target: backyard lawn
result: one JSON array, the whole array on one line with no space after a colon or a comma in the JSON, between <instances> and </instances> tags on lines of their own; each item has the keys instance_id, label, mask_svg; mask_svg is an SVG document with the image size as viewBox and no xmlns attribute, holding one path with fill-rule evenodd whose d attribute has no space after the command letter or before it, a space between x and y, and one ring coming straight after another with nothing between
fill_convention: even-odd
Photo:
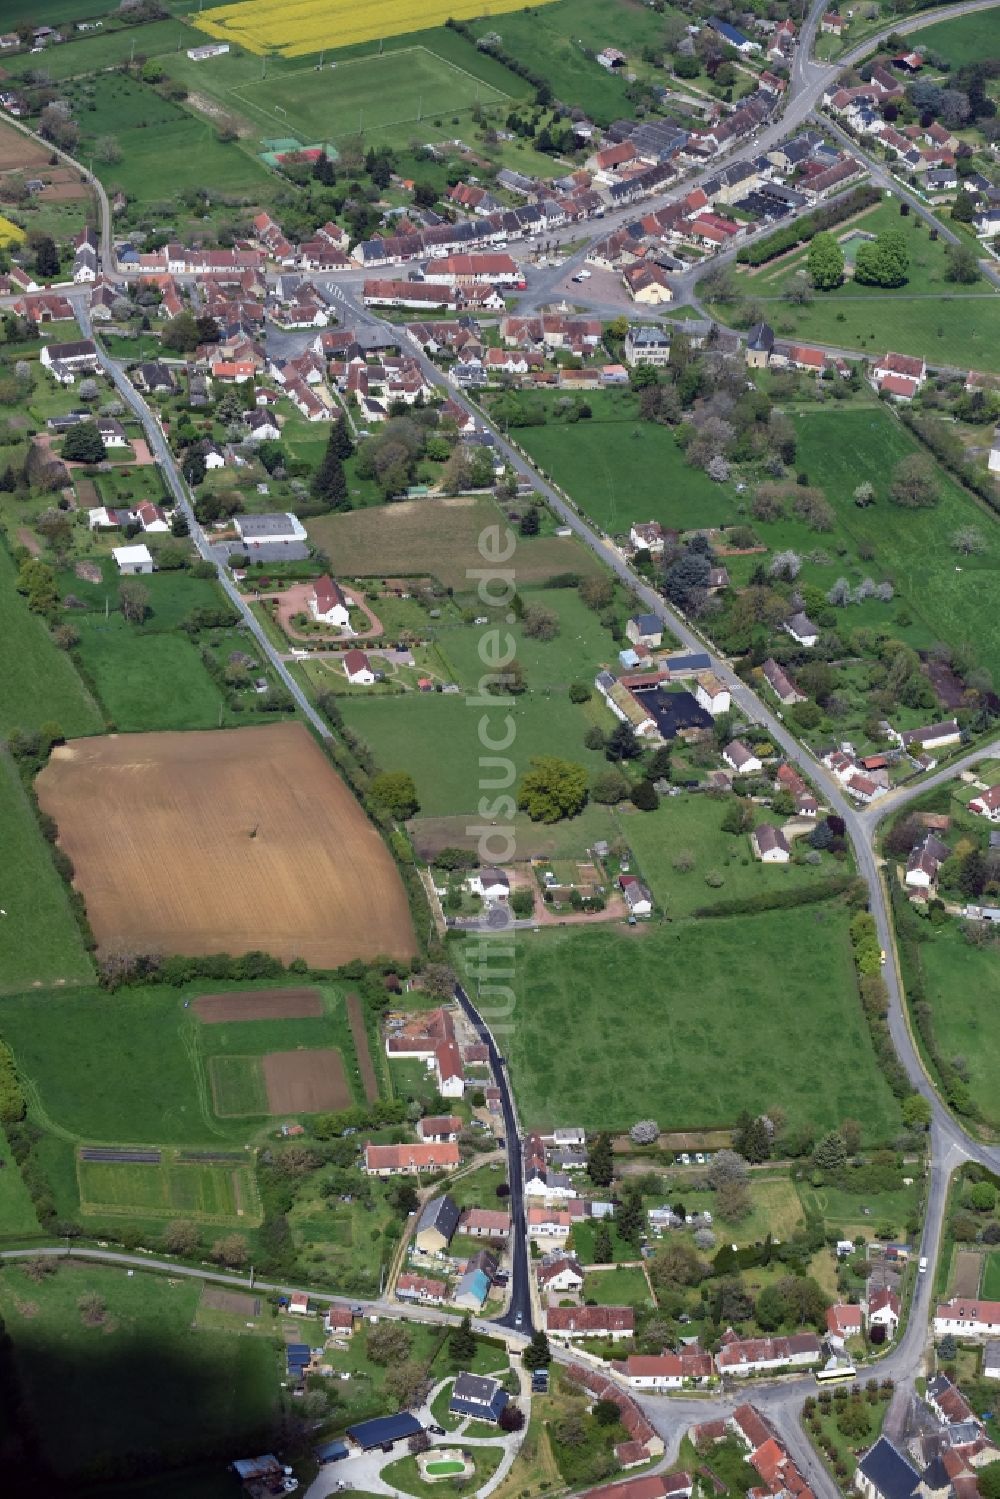
<instances>
[{"instance_id":1,"label":"backyard lawn","mask_svg":"<svg viewBox=\"0 0 1000 1499\"><path fill-rule=\"evenodd\" d=\"M79 983L93 980L93 970L69 903L67 890L54 865L49 845L45 842L13 762L5 752L0 752L0 844L3 850L0 873L0 993L56 983Z\"/></svg>"},{"instance_id":2,"label":"backyard lawn","mask_svg":"<svg viewBox=\"0 0 1000 1499\"><path fill-rule=\"evenodd\" d=\"M567 929L530 935L518 944L514 983L516 1002L504 1044L524 1123L535 1129L579 1122L590 1129L629 1127L637 1118L654 1117L663 1129L731 1125L742 1109L759 1112L780 1104L792 1125L808 1121L821 1130L836 1126L846 1116L860 1120L867 1140L885 1140L896 1128L897 1108L875 1062L860 1009L843 906L827 905L740 917L631 929Z\"/></svg>"},{"instance_id":3,"label":"backyard lawn","mask_svg":"<svg viewBox=\"0 0 1000 1499\"><path fill-rule=\"evenodd\" d=\"M645 1308L654 1305L647 1280L641 1268L620 1266L614 1269L589 1272L585 1278L583 1294L587 1302L593 1301L602 1306L622 1305Z\"/></svg>"},{"instance_id":4,"label":"backyard lawn","mask_svg":"<svg viewBox=\"0 0 1000 1499\"><path fill-rule=\"evenodd\" d=\"M622 809L617 815L623 837L632 849L638 870L652 890L656 904L672 918L689 916L697 908L710 908L718 903L811 885L850 871L850 864L825 853L819 864L765 865L751 854L749 835L722 832L720 824L731 801L701 792L662 798L658 810L645 814ZM783 822L765 809L756 809L756 821ZM804 847L803 840L797 840L792 847ZM705 883L711 873L714 884ZM675 861L682 863L682 869L675 868Z\"/></svg>"},{"instance_id":5,"label":"backyard lawn","mask_svg":"<svg viewBox=\"0 0 1000 1499\"><path fill-rule=\"evenodd\" d=\"M640 420L638 398L623 392L594 392L587 395L593 418L570 423L549 419L544 426L518 428L513 435L537 464L570 494L579 507L610 535L627 535L632 522L656 520L669 530L732 524L737 518L734 486L715 483L700 469L688 466L671 428ZM554 402L540 399L535 402L550 411Z\"/></svg>"}]
</instances>

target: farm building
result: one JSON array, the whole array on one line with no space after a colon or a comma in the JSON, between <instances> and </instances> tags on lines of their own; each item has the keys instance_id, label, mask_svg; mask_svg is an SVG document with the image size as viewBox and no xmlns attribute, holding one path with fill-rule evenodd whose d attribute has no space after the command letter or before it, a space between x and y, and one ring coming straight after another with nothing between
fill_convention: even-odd
<instances>
[{"instance_id":1,"label":"farm building","mask_svg":"<svg viewBox=\"0 0 1000 1499\"><path fill-rule=\"evenodd\" d=\"M113 548L113 556L122 576L128 576L153 573L154 567L154 560L146 545L141 543L136 545Z\"/></svg>"},{"instance_id":2,"label":"farm building","mask_svg":"<svg viewBox=\"0 0 1000 1499\"><path fill-rule=\"evenodd\" d=\"M411 1412L403 1411L392 1415L374 1418L360 1423L347 1429L347 1437L353 1445L363 1451L372 1451L380 1447L391 1446L400 1441L406 1440L423 1430L419 1421Z\"/></svg>"}]
</instances>

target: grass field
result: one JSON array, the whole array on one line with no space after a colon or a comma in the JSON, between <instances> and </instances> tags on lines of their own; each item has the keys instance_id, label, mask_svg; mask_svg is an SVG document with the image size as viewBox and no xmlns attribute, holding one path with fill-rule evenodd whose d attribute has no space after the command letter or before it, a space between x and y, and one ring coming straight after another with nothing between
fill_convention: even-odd
<instances>
[{"instance_id":1,"label":"grass field","mask_svg":"<svg viewBox=\"0 0 1000 1499\"><path fill-rule=\"evenodd\" d=\"M268 1113L266 1090L259 1056L219 1056L210 1057L209 1067L214 1111L221 1117L244 1117Z\"/></svg>"},{"instance_id":2,"label":"grass field","mask_svg":"<svg viewBox=\"0 0 1000 1499\"><path fill-rule=\"evenodd\" d=\"M981 1293L984 1299L995 1300L1000 1300L1000 1253L993 1251L986 1256Z\"/></svg>"},{"instance_id":3,"label":"grass field","mask_svg":"<svg viewBox=\"0 0 1000 1499\"><path fill-rule=\"evenodd\" d=\"M199 1222L252 1226L260 1222L259 1201L251 1165L180 1161L167 1157L158 1164L149 1163L78 1160L77 1170L82 1213L160 1218L183 1217Z\"/></svg>"},{"instance_id":4,"label":"grass field","mask_svg":"<svg viewBox=\"0 0 1000 1499\"><path fill-rule=\"evenodd\" d=\"M599 526L612 535L626 535L632 522L657 520L666 528L683 529L731 524L737 519L734 486L714 483L702 470L688 466L670 428L640 420L637 398L624 392L594 392L587 396L594 417L569 424L550 420L545 426L519 429L514 435L529 454ZM551 411L551 400L542 403Z\"/></svg>"},{"instance_id":5,"label":"grass field","mask_svg":"<svg viewBox=\"0 0 1000 1499\"><path fill-rule=\"evenodd\" d=\"M79 654L114 725L124 731L215 728L234 719L191 641L183 634L139 633L118 615L106 621L95 617L79 621Z\"/></svg>"},{"instance_id":6,"label":"grass field","mask_svg":"<svg viewBox=\"0 0 1000 1499\"><path fill-rule=\"evenodd\" d=\"M364 1101L341 991L321 984L325 1010L323 1019L238 1022L204 1026L184 1003L207 991L215 992L227 986L205 982L185 990L128 988L113 996L95 990L45 996L43 1011L36 995L5 998L0 1015L0 1036L12 1046L38 1118L63 1140L107 1144L210 1146L240 1144L252 1137L260 1123L220 1119L213 1113L207 1078L207 1059L224 1055L261 1056L270 1051L338 1047L356 1099ZM114 1058L114 1086L109 1088L109 1058Z\"/></svg>"},{"instance_id":7,"label":"grass field","mask_svg":"<svg viewBox=\"0 0 1000 1499\"><path fill-rule=\"evenodd\" d=\"M480 739L479 726L485 710L472 707L466 697L427 693L390 698L350 697L341 704L346 723L368 744L380 769L392 770L406 769L414 776L423 816L475 813L484 785L480 756L488 757ZM543 702L528 694L488 716L493 735L502 735L509 714L516 736L507 754L521 776L532 756L546 754L564 755L598 773L606 763L602 752L587 750L582 742L590 719L564 695L549 697ZM496 768L486 770L489 778L496 778Z\"/></svg>"},{"instance_id":8,"label":"grass field","mask_svg":"<svg viewBox=\"0 0 1000 1499\"><path fill-rule=\"evenodd\" d=\"M218 1469L222 1452L267 1450L278 1394L279 1360L270 1340L191 1330L202 1287L198 1280L177 1281L91 1265L61 1263L57 1274L35 1285L18 1266L0 1269L0 1311L13 1344L14 1363L42 1454L53 1469L52 1492L64 1490L67 1480L138 1471L135 1465L154 1452L156 1472L210 1457ZM102 1324L85 1326L78 1302L92 1292L107 1308ZM156 1399L150 1399L151 1380L155 1381Z\"/></svg>"},{"instance_id":9,"label":"grass field","mask_svg":"<svg viewBox=\"0 0 1000 1499\"><path fill-rule=\"evenodd\" d=\"M486 546L498 550L502 543L489 528L506 525L503 514L491 499L464 496L451 499L416 500L311 519L310 537L335 560L338 576L433 576L459 594L475 591L479 580L469 572L486 566L479 544L486 535ZM555 574L571 571L582 573L598 570L592 555L574 538L519 538L512 564L519 584L542 584ZM376 558L381 566L373 573Z\"/></svg>"},{"instance_id":10,"label":"grass field","mask_svg":"<svg viewBox=\"0 0 1000 1499\"><path fill-rule=\"evenodd\" d=\"M619 1267L612 1270L595 1271L587 1274L584 1284L583 1294L587 1302L594 1300L599 1306L622 1305L638 1307L647 1307L653 1304L646 1278L640 1267Z\"/></svg>"},{"instance_id":11,"label":"grass field","mask_svg":"<svg viewBox=\"0 0 1000 1499\"><path fill-rule=\"evenodd\" d=\"M937 472L940 501L934 508L905 512L887 502L887 490L893 466L914 451L923 451L898 420L881 407L844 410L805 409L794 418L799 440L797 466L823 487L837 514L839 527L856 552L859 545L871 546L875 557L858 565L857 576L890 577L920 628L910 633L915 644L927 647L939 640L971 643L978 661L1000 678L1000 538L994 518L941 470ZM982 534L986 546L980 555L962 559L960 568L941 542L961 526L971 524ZM873 506L860 510L851 499L860 473L871 477L878 498ZM781 524L759 528L768 545L795 546L813 533L802 532L795 542L785 540L790 529ZM849 572L840 559L816 578L828 588L838 574ZM857 609L848 612L851 625L875 622Z\"/></svg>"},{"instance_id":12,"label":"grass field","mask_svg":"<svg viewBox=\"0 0 1000 1499\"><path fill-rule=\"evenodd\" d=\"M721 832L720 823L729 802L700 794L662 798L659 809L652 814L623 812L619 814L621 834L631 846L639 869L654 895L657 904L671 917L689 916L694 909L737 899L813 884L850 867L826 855L818 866L789 864L783 866L765 865L751 855L748 836ZM693 854L693 869L678 873L673 862L681 850ZM723 883L714 888L706 884L706 875L713 870L722 876ZM776 821L765 809L760 809L756 821Z\"/></svg>"},{"instance_id":13,"label":"grass field","mask_svg":"<svg viewBox=\"0 0 1000 1499\"><path fill-rule=\"evenodd\" d=\"M473 16L503 14L513 8L512 0L423 0L419 6L411 0L379 0L360 9L350 0L239 0L234 4L215 7L192 18L198 27L216 39L238 43L254 54L277 53L286 57L298 57L328 47L341 47L411 31L415 21L424 27L442 25L448 18L467 19Z\"/></svg>"},{"instance_id":14,"label":"grass field","mask_svg":"<svg viewBox=\"0 0 1000 1499\"><path fill-rule=\"evenodd\" d=\"M1000 16L992 9L929 25L908 35L908 43L916 47L925 47L949 59L954 68L1000 55Z\"/></svg>"},{"instance_id":15,"label":"grass field","mask_svg":"<svg viewBox=\"0 0 1000 1499\"><path fill-rule=\"evenodd\" d=\"M609 74L582 51L581 40L594 54L610 44L628 53L628 65L622 72L630 71L639 63L642 46L662 44L662 29L656 13L640 5L602 0L561 0L542 9L526 8L505 16L501 24L477 20L472 27L478 37L492 30L501 32L505 49L521 61L540 71L562 103L582 108L596 123L607 124L626 113L626 78ZM488 11L476 11L476 15L489 15ZM666 13L676 13L667 4Z\"/></svg>"},{"instance_id":16,"label":"grass field","mask_svg":"<svg viewBox=\"0 0 1000 1499\"><path fill-rule=\"evenodd\" d=\"M476 105L510 105L509 96L422 46L337 62L335 72L308 68L294 74L283 72L272 78L243 86L232 93L233 104L255 122L299 137L303 142L336 141L360 132L368 139L410 138L414 128L445 108L450 116L466 114Z\"/></svg>"},{"instance_id":17,"label":"grass field","mask_svg":"<svg viewBox=\"0 0 1000 1499\"><path fill-rule=\"evenodd\" d=\"M847 914L840 907L814 907L670 927L655 925L634 931L581 929L533 935L517 946L514 1017L502 1020L503 1043L525 1125L539 1127L581 1122L587 1128L621 1128L648 1114L664 1128L722 1126L740 1113L780 1105L792 1123L808 1120L822 1130L849 1116L858 1118L868 1139L884 1139L895 1127L897 1109L874 1061L860 1009L847 937Z\"/></svg>"},{"instance_id":18,"label":"grass field","mask_svg":"<svg viewBox=\"0 0 1000 1499\"><path fill-rule=\"evenodd\" d=\"M970 1094L990 1124L1000 1128L1000 1100L995 1083L1000 1072L1000 969L995 948L972 948L962 940L956 924L935 930L932 939L920 943L919 954L927 997L932 1007L934 1033L943 1057L963 1056L968 1069Z\"/></svg>"},{"instance_id":19,"label":"grass field","mask_svg":"<svg viewBox=\"0 0 1000 1499\"><path fill-rule=\"evenodd\" d=\"M6 753L0 752L0 842L4 851L0 869L0 981L0 992L22 990L36 986L91 981L94 975L64 885L53 864L50 849L43 838L16 769Z\"/></svg>"},{"instance_id":20,"label":"grass field","mask_svg":"<svg viewBox=\"0 0 1000 1499\"><path fill-rule=\"evenodd\" d=\"M65 735L74 736L99 732L102 726L101 714L86 689L68 656L55 645L41 618L30 613L24 599L15 592L16 571L6 548L0 544L0 637L4 642L4 667L3 690L0 694L0 735L18 727L36 729L46 722L57 722Z\"/></svg>"},{"instance_id":21,"label":"grass field","mask_svg":"<svg viewBox=\"0 0 1000 1499\"><path fill-rule=\"evenodd\" d=\"M891 228L904 234L910 257L909 280L904 287L889 291L848 280L830 292L815 292L810 303L797 308L784 300L784 293L806 265L806 249L756 273L741 272L737 283L745 296L759 305L781 334L878 355L887 349L925 356L929 363L1000 370L1000 297L985 280L971 287L956 286L945 279L947 260L944 240L931 241L926 226L914 215L900 217L896 204L881 203L853 223L843 233L859 228L875 233Z\"/></svg>"}]
</instances>

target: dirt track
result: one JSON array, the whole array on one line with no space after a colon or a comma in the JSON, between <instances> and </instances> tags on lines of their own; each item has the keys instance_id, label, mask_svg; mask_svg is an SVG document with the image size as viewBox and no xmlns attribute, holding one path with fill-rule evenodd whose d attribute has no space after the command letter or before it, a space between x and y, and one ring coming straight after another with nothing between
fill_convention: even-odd
<instances>
[{"instance_id":1,"label":"dirt track","mask_svg":"<svg viewBox=\"0 0 1000 1499\"><path fill-rule=\"evenodd\" d=\"M308 1113L342 1110L350 1107L353 1101L340 1052L334 1049L271 1053L262 1058L262 1068L267 1091L269 1113L273 1115Z\"/></svg>"},{"instance_id":2,"label":"dirt track","mask_svg":"<svg viewBox=\"0 0 1000 1499\"><path fill-rule=\"evenodd\" d=\"M69 856L100 948L198 955L264 950L287 962L298 956L320 969L384 954L407 959L417 951L405 891L387 848L319 746L300 723L255 728L79 739L56 749L36 782L40 805L58 824L60 844Z\"/></svg>"},{"instance_id":3,"label":"dirt track","mask_svg":"<svg viewBox=\"0 0 1000 1499\"><path fill-rule=\"evenodd\" d=\"M273 1019L288 1019L318 1017L323 1013L321 998L317 990L306 988L288 988L214 994L199 997L191 1006L204 1024Z\"/></svg>"}]
</instances>

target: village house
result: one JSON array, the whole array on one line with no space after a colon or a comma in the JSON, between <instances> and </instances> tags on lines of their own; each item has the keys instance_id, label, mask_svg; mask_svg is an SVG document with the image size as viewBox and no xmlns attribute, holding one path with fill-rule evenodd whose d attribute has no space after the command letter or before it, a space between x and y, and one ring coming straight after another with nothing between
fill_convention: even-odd
<instances>
[{"instance_id":1,"label":"village house","mask_svg":"<svg viewBox=\"0 0 1000 1499\"><path fill-rule=\"evenodd\" d=\"M738 774L750 774L759 772L763 769L762 762L754 755L743 741L734 740L722 750L722 759Z\"/></svg>"},{"instance_id":2,"label":"village house","mask_svg":"<svg viewBox=\"0 0 1000 1499\"><path fill-rule=\"evenodd\" d=\"M872 382L879 391L884 390L895 398L907 401L912 399L926 379L927 369L926 362L923 358L888 352L873 364L871 374Z\"/></svg>"},{"instance_id":3,"label":"village house","mask_svg":"<svg viewBox=\"0 0 1000 1499\"><path fill-rule=\"evenodd\" d=\"M417 1122L417 1134L421 1140L439 1143L457 1141L462 1128L462 1121L460 1117L452 1115L440 1115L438 1116L425 1116Z\"/></svg>"},{"instance_id":4,"label":"village house","mask_svg":"<svg viewBox=\"0 0 1000 1499\"><path fill-rule=\"evenodd\" d=\"M804 612L800 611L792 615L783 624L782 628L800 645L808 649L814 647L818 640L818 629Z\"/></svg>"},{"instance_id":5,"label":"village house","mask_svg":"<svg viewBox=\"0 0 1000 1499\"><path fill-rule=\"evenodd\" d=\"M929 1377L926 1383L924 1400L946 1427L976 1421L975 1413L960 1391L945 1374L939 1372Z\"/></svg>"},{"instance_id":6,"label":"village house","mask_svg":"<svg viewBox=\"0 0 1000 1499\"><path fill-rule=\"evenodd\" d=\"M655 325L644 324L629 326L624 343L624 356L627 366L634 367L645 365L663 367L669 363L671 343L670 335L666 329Z\"/></svg>"},{"instance_id":7,"label":"village house","mask_svg":"<svg viewBox=\"0 0 1000 1499\"><path fill-rule=\"evenodd\" d=\"M371 685L375 682L376 678L367 655L359 649L353 649L345 652L342 661L345 675L350 683L357 685Z\"/></svg>"},{"instance_id":8,"label":"village house","mask_svg":"<svg viewBox=\"0 0 1000 1499\"><path fill-rule=\"evenodd\" d=\"M960 743L961 731L956 719L946 721L903 732L902 734L892 731L892 738L912 754L918 754L922 751L937 749Z\"/></svg>"},{"instance_id":9,"label":"village house","mask_svg":"<svg viewBox=\"0 0 1000 1499\"><path fill-rule=\"evenodd\" d=\"M818 1363L822 1356L822 1346L818 1337L811 1333L800 1333L787 1336L741 1339L730 1327L722 1338L722 1346L715 1359L719 1372L740 1376L788 1367L804 1367Z\"/></svg>"},{"instance_id":10,"label":"village house","mask_svg":"<svg viewBox=\"0 0 1000 1499\"><path fill-rule=\"evenodd\" d=\"M449 1414L468 1417L495 1425L499 1422L509 1399L508 1395L496 1378L461 1372L455 1380L449 1403Z\"/></svg>"},{"instance_id":11,"label":"village house","mask_svg":"<svg viewBox=\"0 0 1000 1499\"><path fill-rule=\"evenodd\" d=\"M884 1328L886 1339L890 1341L895 1338L901 1315L901 1303L898 1294L888 1286L867 1290L863 1294L861 1306L870 1334L873 1329Z\"/></svg>"},{"instance_id":12,"label":"village house","mask_svg":"<svg viewBox=\"0 0 1000 1499\"><path fill-rule=\"evenodd\" d=\"M387 1176L454 1169L462 1162L458 1145L454 1143L439 1144L422 1142L397 1145L366 1144L364 1154L364 1170L368 1175Z\"/></svg>"},{"instance_id":13,"label":"village house","mask_svg":"<svg viewBox=\"0 0 1000 1499\"><path fill-rule=\"evenodd\" d=\"M578 1292L584 1284L583 1271L578 1261L572 1256L557 1254L546 1257L537 1267L537 1279L540 1290L555 1294Z\"/></svg>"},{"instance_id":14,"label":"village house","mask_svg":"<svg viewBox=\"0 0 1000 1499\"><path fill-rule=\"evenodd\" d=\"M466 882L468 890L479 897L486 903L491 905L507 901L510 893L510 880L506 872L498 868L481 868L472 873Z\"/></svg>"},{"instance_id":15,"label":"village house","mask_svg":"<svg viewBox=\"0 0 1000 1499\"><path fill-rule=\"evenodd\" d=\"M920 1482L920 1474L887 1436L881 1435L876 1442L861 1459L855 1473L854 1486L863 1499L910 1499L917 1489Z\"/></svg>"},{"instance_id":16,"label":"village house","mask_svg":"<svg viewBox=\"0 0 1000 1499\"><path fill-rule=\"evenodd\" d=\"M652 911L652 899L651 892L636 876L629 874L621 874L618 881L621 890L630 916L638 918L645 918L650 916Z\"/></svg>"},{"instance_id":17,"label":"village house","mask_svg":"<svg viewBox=\"0 0 1000 1499\"><path fill-rule=\"evenodd\" d=\"M154 559L145 544L139 544L118 547L113 549L113 556L122 576L130 576L153 573L154 567Z\"/></svg>"},{"instance_id":18,"label":"village house","mask_svg":"<svg viewBox=\"0 0 1000 1499\"><path fill-rule=\"evenodd\" d=\"M443 1280L407 1272L399 1276L396 1286L395 1294L399 1300L417 1302L427 1305L442 1305L448 1300L448 1285Z\"/></svg>"},{"instance_id":19,"label":"village house","mask_svg":"<svg viewBox=\"0 0 1000 1499\"><path fill-rule=\"evenodd\" d=\"M526 1212L528 1239L538 1243L555 1241L564 1245L571 1231L573 1222L570 1212L566 1209L558 1209L539 1206L530 1206Z\"/></svg>"},{"instance_id":20,"label":"village house","mask_svg":"<svg viewBox=\"0 0 1000 1499\"><path fill-rule=\"evenodd\" d=\"M598 1306L549 1307L546 1314L546 1330L549 1336L570 1341L595 1337L610 1340L626 1339L634 1336L634 1310L630 1307Z\"/></svg>"},{"instance_id":21,"label":"village house","mask_svg":"<svg viewBox=\"0 0 1000 1499\"><path fill-rule=\"evenodd\" d=\"M612 1365L615 1372L625 1379L631 1388L659 1393L688 1386L705 1386L714 1376L715 1370L712 1355L699 1349L689 1349L679 1354L667 1351L657 1355L633 1355Z\"/></svg>"},{"instance_id":22,"label":"village house","mask_svg":"<svg viewBox=\"0 0 1000 1499\"><path fill-rule=\"evenodd\" d=\"M663 629L662 621L654 614L643 614L630 617L626 625L626 636L634 644L641 644L654 649L661 645Z\"/></svg>"},{"instance_id":23,"label":"village house","mask_svg":"<svg viewBox=\"0 0 1000 1499\"><path fill-rule=\"evenodd\" d=\"M799 692L789 674L771 657L762 663L761 671L765 679L781 703L786 706L805 701L805 695Z\"/></svg>"},{"instance_id":24,"label":"village house","mask_svg":"<svg viewBox=\"0 0 1000 1499\"><path fill-rule=\"evenodd\" d=\"M767 324L762 322L752 326L748 332L745 356L746 363L749 368L766 368L769 364L775 340L773 329Z\"/></svg>"},{"instance_id":25,"label":"village house","mask_svg":"<svg viewBox=\"0 0 1000 1499\"><path fill-rule=\"evenodd\" d=\"M937 1305L934 1317L934 1336L940 1337L950 1334L963 1340L997 1337L1000 1333L1000 1302L954 1297Z\"/></svg>"},{"instance_id":26,"label":"village house","mask_svg":"<svg viewBox=\"0 0 1000 1499\"><path fill-rule=\"evenodd\" d=\"M950 848L932 832L928 832L922 840L912 849L907 861L904 883L908 888L919 891L930 891L936 887L940 866L950 855Z\"/></svg>"},{"instance_id":27,"label":"village house","mask_svg":"<svg viewBox=\"0 0 1000 1499\"><path fill-rule=\"evenodd\" d=\"M788 863L790 858L790 847L781 829L766 822L759 825L749 836L755 856L765 863Z\"/></svg>"},{"instance_id":28,"label":"village house","mask_svg":"<svg viewBox=\"0 0 1000 1499\"><path fill-rule=\"evenodd\" d=\"M423 1206L414 1236L414 1244L421 1252L439 1255L445 1254L458 1226L460 1210L450 1196L445 1195L431 1199Z\"/></svg>"},{"instance_id":29,"label":"village house","mask_svg":"<svg viewBox=\"0 0 1000 1499\"><path fill-rule=\"evenodd\" d=\"M988 819L992 822L1000 822L1000 784L995 784L971 799L968 804L969 810Z\"/></svg>"},{"instance_id":30,"label":"village house","mask_svg":"<svg viewBox=\"0 0 1000 1499\"><path fill-rule=\"evenodd\" d=\"M731 700L729 688L712 672L699 674L696 678L695 698L698 704L714 717L730 712Z\"/></svg>"},{"instance_id":31,"label":"village house","mask_svg":"<svg viewBox=\"0 0 1000 1499\"><path fill-rule=\"evenodd\" d=\"M509 1237L511 1229L510 1215L505 1211L477 1208L469 1208L464 1211L460 1219L459 1232L469 1237L491 1239L505 1239Z\"/></svg>"},{"instance_id":32,"label":"village house","mask_svg":"<svg viewBox=\"0 0 1000 1499\"><path fill-rule=\"evenodd\" d=\"M309 598L309 610L316 621L344 630L349 629L349 612L346 598L340 586L327 575L322 575L315 582Z\"/></svg>"},{"instance_id":33,"label":"village house","mask_svg":"<svg viewBox=\"0 0 1000 1499\"><path fill-rule=\"evenodd\" d=\"M849 1337L860 1336L862 1332L862 1310L860 1306L847 1304L836 1304L827 1308L826 1318L827 1328L827 1340L834 1349L843 1350Z\"/></svg>"},{"instance_id":34,"label":"village house","mask_svg":"<svg viewBox=\"0 0 1000 1499\"><path fill-rule=\"evenodd\" d=\"M324 1316L324 1329L328 1336L347 1338L352 1336L354 1328L354 1318L350 1308L339 1306L329 1306Z\"/></svg>"},{"instance_id":35,"label":"village house","mask_svg":"<svg viewBox=\"0 0 1000 1499\"><path fill-rule=\"evenodd\" d=\"M665 542L665 534L660 524L654 520L649 522L636 522L631 525L629 535L630 545L637 551L647 549L653 556L663 552Z\"/></svg>"}]
</instances>

